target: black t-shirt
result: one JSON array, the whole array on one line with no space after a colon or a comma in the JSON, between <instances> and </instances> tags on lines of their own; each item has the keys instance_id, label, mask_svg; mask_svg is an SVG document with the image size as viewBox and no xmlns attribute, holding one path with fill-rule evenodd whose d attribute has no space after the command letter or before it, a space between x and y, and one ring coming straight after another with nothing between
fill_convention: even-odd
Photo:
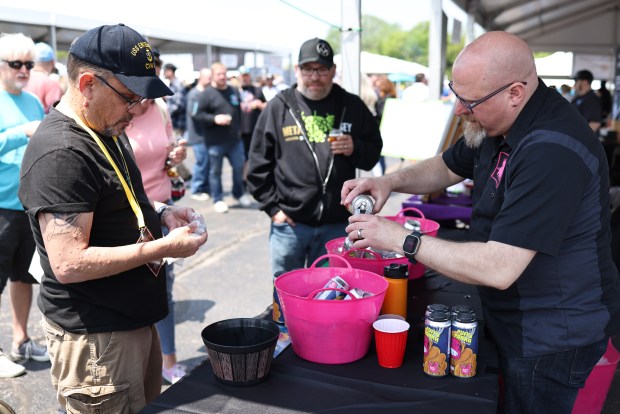
<instances>
[{"instance_id":1,"label":"black t-shirt","mask_svg":"<svg viewBox=\"0 0 620 414\"><path fill-rule=\"evenodd\" d=\"M145 265L106 278L71 284L62 284L58 282L50 266L37 216L45 212L68 213L94 213L89 245L107 247L135 244L139 237L137 220L115 171L93 138L72 120L53 108L30 141L22 163L19 197L29 216L44 271L38 303L43 314L70 332L89 333L136 329L150 325L164 318L168 314L164 268L156 278ZM135 163L129 142L123 134L119 140L132 184L148 228L156 239L161 237L161 226L143 188L141 175ZM122 159L112 138L100 136L118 167L123 172Z\"/></svg>"},{"instance_id":2,"label":"black t-shirt","mask_svg":"<svg viewBox=\"0 0 620 414\"><path fill-rule=\"evenodd\" d=\"M259 108L251 109L248 104L252 101L256 99L260 100L262 102L266 102L266 100L261 89L251 85L243 85L241 95L241 134L252 134L261 111Z\"/></svg>"}]
</instances>

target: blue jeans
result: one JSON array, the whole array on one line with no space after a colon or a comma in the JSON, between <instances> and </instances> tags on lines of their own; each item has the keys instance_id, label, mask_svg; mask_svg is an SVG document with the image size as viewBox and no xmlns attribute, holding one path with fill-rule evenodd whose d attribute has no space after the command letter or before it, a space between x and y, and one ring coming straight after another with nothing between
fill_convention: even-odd
<instances>
[{"instance_id":1,"label":"blue jeans","mask_svg":"<svg viewBox=\"0 0 620 414\"><path fill-rule=\"evenodd\" d=\"M175 304L172 296L174 279L174 264L166 263L165 267L166 273L166 278L167 296L169 312L166 317L155 324L160 337L161 349L164 355L176 354L175 337L175 314L174 310ZM162 232L165 237L170 232L166 227L162 227ZM172 205L174 204L170 201L165 204Z\"/></svg>"},{"instance_id":2,"label":"blue jeans","mask_svg":"<svg viewBox=\"0 0 620 414\"><path fill-rule=\"evenodd\" d=\"M233 182L232 193L235 198L240 198L243 194L243 167L245 160L243 145L241 138L233 142L219 145L208 145L207 149L209 157L209 185L214 203L223 200L223 193L221 177L224 156L230 162L232 169L232 176Z\"/></svg>"},{"instance_id":3,"label":"blue jeans","mask_svg":"<svg viewBox=\"0 0 620 414\"><path fill-rule=\"evenodd\" d=\"M155 324L160 338L162 353L166 355L176 354L175 337L175 322L174 301L172 296L174 276L173 264L165 264L166 274L167 295L169 312L166 317Z\"/></svg>"},{"instance_id":4,"label":"blue jeans","mask_svg":"<svg viewBox=\"0 0 620 414\"><path fill-rule=\"evenodd\" d=\"M190 189L193 194L202 193L210 193L209 188L209 182L208 178L209 172L209 159L206 145L202 143L191 145L195 159L195 163L193 167L191 185Z\"/></svg>"},{"instance_id":5,"label":"blue jeans","mask_svg":"<svg viewBox=\"0 0 620 414\"><path fill-rule=\"evenodd\" d=\"M539 413L570 414L580 388L584 386L586 380L594 367L606 350L608 338L587 346L557 353L533 357L515 358L501 358L501 366L505 387L503 414Z\"/></svg>"},{"instance_id":6,"label":"blue jeans","mask_svg":"<svg viewBox=\"0 0 620 414\"><path fill-rule=\"evenodd\" d=\"M325 244L334 239L346 236L345 229L347 223L328 224L317 227L313 227L298 223L293 227L286 223L280 224L272 223L270 231L270 249L271 257L272 275L281 271L288 271L309 266L320 256L326 254Z\"/></svg>"}]
</instances>

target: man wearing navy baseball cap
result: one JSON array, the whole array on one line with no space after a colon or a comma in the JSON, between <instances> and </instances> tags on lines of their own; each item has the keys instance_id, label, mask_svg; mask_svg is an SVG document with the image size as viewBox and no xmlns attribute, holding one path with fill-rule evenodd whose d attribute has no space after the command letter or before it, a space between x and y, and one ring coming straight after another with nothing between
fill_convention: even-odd
<instances>
[{"instance_id":1,"label":"man wearing navy baseball cap","mask_svg":"<svg viewBox=\"0 0 620 414\"><path fill-rule=\"evenodd\" d=\"M591 85L594 78L592 73L588 70L579 70L573 78L575 82L574 86L575 96L571 103L588 122L593 131L598 131L602 124L602 107L600 99L592 89Z\"/></svg>"},{"instance_id":2,"label":"man wearing navy baseball cap","mask_svg":"<svg viewBox=\"0 0 620 414\"><path fill-rule=\"evenodd\" d=\"M113 412L118 413L138 412L161 392L162 359L159 338L154 324L168 314L164 257L189 257L207 240L207 233L195 234L196 224L189 219L194 209L175 206L152 205L144 191L141 175L124 131L131 121L140 101L172 94L155 73L155 57L149 44L139 33L124 25L100 26L88 31L73 42L67 61L69 88L59 103L53 107L30 140L22 164L19 197L28 215L44 270L38 303L43 315L42 325L45 331L52 365L50 371L60 404L69 413ZM171 231L166 237L162 237L161 226L165 226Z\"/></svg>"}]
</instances>

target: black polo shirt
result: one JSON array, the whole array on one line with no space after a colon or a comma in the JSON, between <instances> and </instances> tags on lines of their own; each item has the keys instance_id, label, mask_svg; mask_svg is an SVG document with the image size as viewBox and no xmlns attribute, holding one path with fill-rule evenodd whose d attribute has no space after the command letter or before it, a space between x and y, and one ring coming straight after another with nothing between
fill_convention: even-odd
<instances>
[{"instance_id":1,"label":"black polo shirt","mask_svg":"<svg viewBox=\"0 0 620 414\"><path fill-rule=\"evenodd\" d=\"M600 98L596 94L592 89L590 91L582 96L574 97L571 103L588 122L601 122L602 118L602 106Z\"/></svg>"},{"instance_id":2,"label":"black polo shirt","mask_svg":"<svg viewBox=\"0 0 620 414\"><path fill-rule=\"evenodd\" d=\"M486 321L505 356L532 356L562 351L591 344L618 330L620 321L620 284L617 271L611 257L611 247L608 166L603 148L584 119L576 116L573 108L561 95L554 93L539 79L538 88L514 123L507 137L489 137L475 150L467 147L462 139L443 154L444 161L450 170L459 175L474 180L472 221L470 227L470 240L484 242L491 240L532 250L538 252L521 276L505 291L480 286Z\"/></svg>"}]
</instances>

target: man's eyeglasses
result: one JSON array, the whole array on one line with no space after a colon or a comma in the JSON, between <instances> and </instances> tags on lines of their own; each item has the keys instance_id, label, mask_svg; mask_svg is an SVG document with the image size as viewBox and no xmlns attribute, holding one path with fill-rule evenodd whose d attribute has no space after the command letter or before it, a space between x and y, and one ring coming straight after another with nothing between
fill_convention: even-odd
<instances>
[{"instance_id":1,"label":"man's eyeglasses","mask_svg":"<svg viewBox=\"0 0 620 414\"><path fill-rule=\"evenodd\" d=\"M311 76L315 73L316 73L320 76L325 76L329 74L330 70L330 68L324 67L315 68L307 67L301 67L300 70L303 76Z\"/></svg>"},{"instance_id":2,"label":"man's eyeglasses","mask_svg":"<svg viewBox=\"0 0 620 414\"><path fill-rule=\"evenodd\" d=\"M126 109L128 110L135 106L136 104L141 103L147 100L146 98L141 98L134 100L132 100L127 97L111 85L102 77L98 75L94 75L95 77L111 89L125 101L128 105Z\"/></svg>"},{"instance_id":3,"label":"man's eyeglasses","mask_svg":"<svg viewBox=\"0 0 620 414\"><path fill-rule=\"evenodd\" d=\"M450 89L463 106L467 109L470 114L473 114L473 108L479 105L489 99L498 94L512 85L518 82L512 82L504 86L484 97L480 99L473 101L468 101L462 98L454 91L453 86L452 80L448 85ZM523 81L519 82L527 86L527 82Z\"/></svg>"},{"instance_id":4,"label":"man's eyeglasses","mask_svg":"<svg viewBox=\"0 0 620 414\"><path fill-rule=\"evenodd\" d=\"M32 61L25 61L25 62L18 60L11 61L7 60L2 60L2 61L7 63L9 67L15 70L19 70L24 66L25 66L27 70L31 70L35 65L36 64Z\"/></svg>"}]
</instances>

